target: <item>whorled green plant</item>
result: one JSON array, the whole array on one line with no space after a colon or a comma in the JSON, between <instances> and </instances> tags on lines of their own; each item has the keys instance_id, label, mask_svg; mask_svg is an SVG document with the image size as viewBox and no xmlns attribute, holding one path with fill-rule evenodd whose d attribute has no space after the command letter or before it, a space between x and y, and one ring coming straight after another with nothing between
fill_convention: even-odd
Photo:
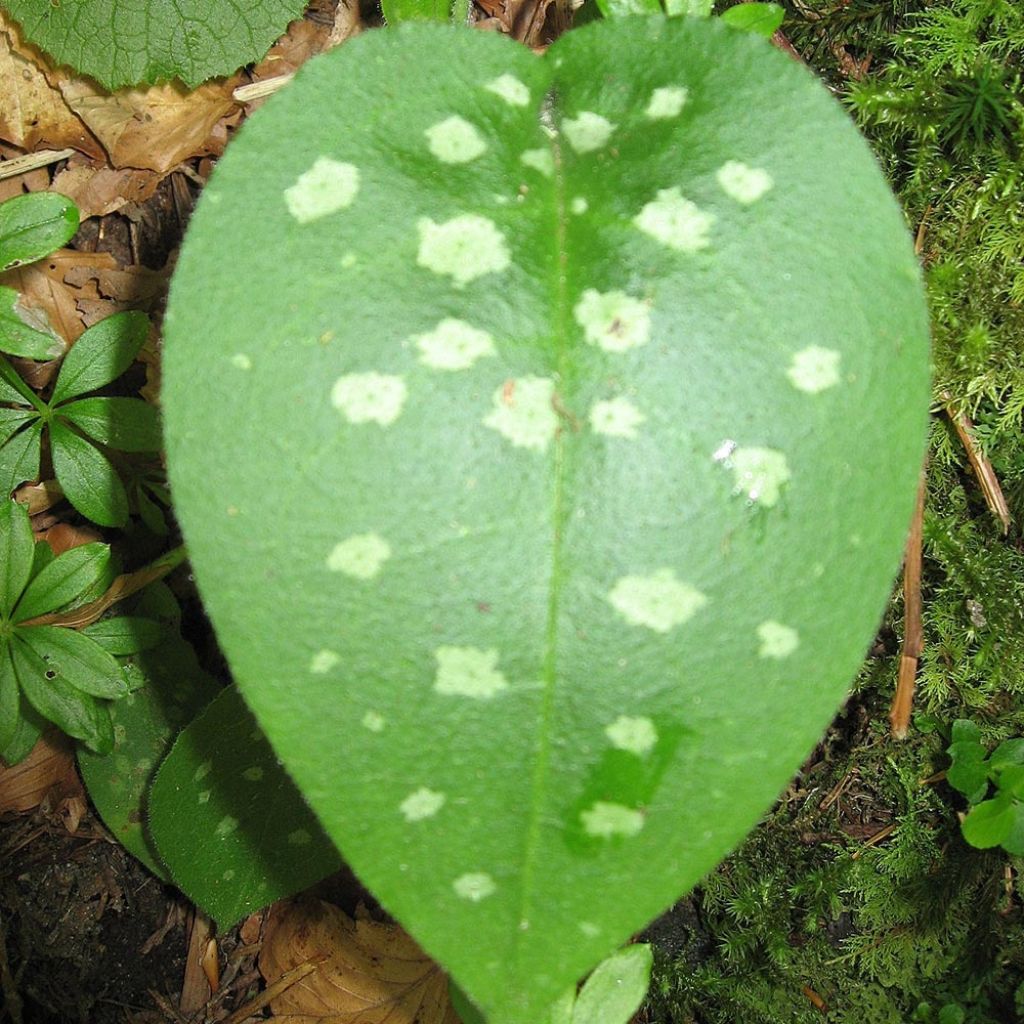
<instances>
[{"instance_id":1,"label":"whorled green plant","mask_svg":"<svg viewBox=\"0 0 1024 1024\"><path fill-rule=\"evenodd\" d=\"M603 21L566 34L540 58L497 36L421 24L362 36L309 65L240 131L201 198L174 280L165 328L164 396L171 484L202 595L246 702L330 837L376 896L447 969L491 1024L544 1020L566 989L705 874L753 825L831 720L877 623L899 560L923 454L928 391L927 330L918 268L900 215L874 162L844 115L812 77L759 39L711 20L644 18Z\"/></svg>"}]
</instances>

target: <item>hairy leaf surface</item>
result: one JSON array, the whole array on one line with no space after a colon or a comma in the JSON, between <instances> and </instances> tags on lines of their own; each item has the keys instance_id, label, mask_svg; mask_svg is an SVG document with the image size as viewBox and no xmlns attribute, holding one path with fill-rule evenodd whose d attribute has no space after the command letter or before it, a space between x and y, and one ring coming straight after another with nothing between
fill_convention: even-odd
<instances>
[{"instance_id":1,"label":"hairy leaf surface","mask_svg":"<svg viewBox=\"0 0 1024 1024\"><path fill-rule=\"evenodd\" d=\"M166 320L165 411L171 481L202 593L246 700L328 832L365 881L495 1024L543 1019L548 1004L708 871L750 828L807 754L835 711L872 635L899 561L924 447L927 400L927 331L919 274L901 216L872 158L841 110L811 76L758 38L710 21L649 17L597 23L563 36L541 59L503 38L419 24L363 36L311 64L247 124L216 170L184 245Z\"/></svg>"}]
</instances>

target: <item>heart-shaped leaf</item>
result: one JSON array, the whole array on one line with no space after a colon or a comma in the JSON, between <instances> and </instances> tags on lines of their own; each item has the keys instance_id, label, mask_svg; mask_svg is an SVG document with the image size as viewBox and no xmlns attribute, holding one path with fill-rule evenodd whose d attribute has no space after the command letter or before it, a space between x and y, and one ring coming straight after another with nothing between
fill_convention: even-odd
<instances>
[{"instance_id":1,"label":"heart-shaped leaf","mask_svg":"<svg viewBox=\"0 0 1024 1024\"><path fill-rule=\"evenodd\" d=\"M919 275L902 217L867 149L825 89L761 39L711 21L651 17L596 23L562 37L540 58L497 36L421 24L365 35L316 60L247 124L216 170L182 251L166 322L164 405L172 485L202 593L242 690L279 755L353 868L479 1006L491 1024L542 1020L548 1003L708 871L749 829L811 748L837 707L872 635L899 561L923 452L928 393L926 320Z\"/></svg>"}]
</instances>

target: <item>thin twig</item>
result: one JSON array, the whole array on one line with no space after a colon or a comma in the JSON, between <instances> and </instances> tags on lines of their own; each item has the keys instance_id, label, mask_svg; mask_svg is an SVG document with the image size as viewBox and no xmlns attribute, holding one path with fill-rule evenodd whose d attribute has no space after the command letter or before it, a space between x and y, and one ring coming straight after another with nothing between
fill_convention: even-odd
<instances>
[{"instance_id":1,"label":"thin twig","mask_svg":"<svg viewBox=\"0 0 1024 1024\"><path fill-rule=\"evenodd\" d=\"M241 1007L221 1024L240 1024L256 1014L289 988L316 971L329 958L326 954L322 954L289 970L280 978L252 1000Z\"/></svg>"},{"instance_id":2,"label":"thin twig","mask_svg":"<svg viewBox=\"0 0 1024 1024\"><path fill-rule=\"evenodd\" d=\"M76 150L69 148L58 150L42 150L0 162L0 181L38 169L69 158L75 154Z\"/></svg>"},{"instance_id":3,"label":"thin twig","mask_svg":"<svg viewBox=\"0 0 1024 1024\"><path fill-rule=\"evenodd\" d=\"M861 857L864 851L879 844L891 835L897 827L897 823L893 822L872 835L863 844L862 849L856 851L851 855L851 859L857 860Z\"/></svg>"},{"instance_id":4,"label":"thin twig","mask_svg":"<svg viewBox=\"0 0 1024 1024\"><path fill-rule=\"evenodd\" d=\"M270 95L276 92L293 79L294 74L288 73L235 88L232 93L232 97L238 104L245 104Z\"/></svg>"}]
</instances>

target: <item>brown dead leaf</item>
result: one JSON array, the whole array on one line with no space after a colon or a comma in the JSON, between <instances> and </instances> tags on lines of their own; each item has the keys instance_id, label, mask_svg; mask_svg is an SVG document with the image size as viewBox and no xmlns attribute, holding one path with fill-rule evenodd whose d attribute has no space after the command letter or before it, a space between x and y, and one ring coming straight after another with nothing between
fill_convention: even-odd
<instances>
[{"instance_id":1,"label":"brown dead leaf","mask_svg":"<svg viewBox=\"0 0 1024 1024\"><path fill-rule=\"evenodd\" d=\"M142 89L127 89L109 94L85 79L68 79L60 81L59 88L66 102L101 142L113 168L137 168L166 173L185 160L208 152L206 141L217 122L235 108L230 91L241 80L237 78L225 81L208 83L190 92L173 83Z\"/></svg>"},{"instance_id":2,"label":"brown dead leaf","mask_svg":"<svg viewBox=\"0 0 1024 1024\"><path fill-rule=\"evenodd\" d=\"M135 309L150 313L161 304L166 294L171 266L156 270L140 265L120 267L112 260L108 263L97 260L79 262L69 267L65 276L66 284L81 291L77 299L78 309L86 326L91 326L99 320L116 312L128 309Z\"/></svg>"},{"instance_id":3,"label":"brown dead leaf","mask_svg":"<svg viewBox=\"0 0 1024 1024\"><path fill-rule=\"evenodd\" d=\"M48 731L38 742L26 758L15 766L7 767L0 760L0 814L11 812L25 812L35 809L54 788L58 788L62 796L73 796L81 794L81 786L74 764L73 741L60 732Z\"/></svg>"},{"instance_id":4,"label":"brown dead leaf","mask_svg":"<svg viewBox=\"0 0 1024 1024\"><path fill-rule=\"evenodd\" d=\"M38 539L46 540L55 556L59 556L67 551L80 546L102 540L102 534L92 526L77 527L64 523L60 523L43 532Z\"/></svg>"},{"instance_id":5,"label":"brown dead leaf","mask_svg":"<svg viewBox=\"0 0 1024 1024\"><path fill-rule=\"evenodd\" d=\"M96 166L84 157L76 156L71 158L65 168L54 177L52 190L62 194L73 200L79 208L82 221L94 216L104 216L116 211L129 202L142 203L153 195L162 179L162 175L155 171L129 168L115 169L104 166Z\"/></svg>"},{"instance_id":6,"label":"brown dead leaf","mask_svg":"<svg viewBox=\"0 0 1024 1024\"><path fill-rule=\"evenodd\" d=\"M62 149L70 146L99 159L103 154L102 148L80 119L72 112L58 90L50 83L44 70L54 71L41 53L33 47L22 42L15 28L0 10L0 97L0 137L13 144L30 151L40 148Z\"/></svg>"},{"instance_id":7,"label":"brown dead leaf","mask_svg":"<svg viewBox=\"0 0 1024 1024\"><path fill-rule=\"evenodd\" d=\"M50 188L50 175L48 167L41 167L36 169L18 174L10 177L0 178L0 202L25 192L44 191ZM0 167L8 160L24 156L24 152L19 148L0 143L0 154L3 158Z\"/></svg>"},{"instance_id":8,"label":"brown dead leaf","mask_svg":"<svg viewBox=\"0 0 1024 1024\"><path fill-rule=\"evenodd\" d=\"M270 910L258 965L269 986L302 964L317 963L316 969L279 994L270 1004L276 1017L297 1024L460 1024L449 1000L446 976L398 925L377 922L358 910L355 921L337 907L319 900L282 901Z\"/></svg>"}]
</instances>

